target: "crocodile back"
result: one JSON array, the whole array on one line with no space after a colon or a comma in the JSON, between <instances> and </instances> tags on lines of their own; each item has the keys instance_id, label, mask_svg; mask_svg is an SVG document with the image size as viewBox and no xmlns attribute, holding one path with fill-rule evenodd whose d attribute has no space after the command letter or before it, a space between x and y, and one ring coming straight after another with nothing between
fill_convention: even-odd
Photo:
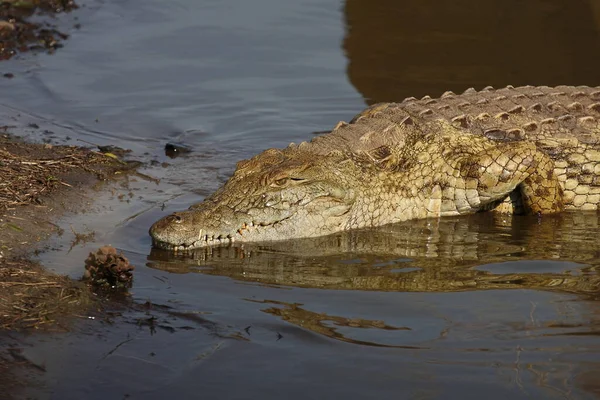
<instances>
[{"instance_id":1,"label":"crocodile back","mask_svg":"<svg viewBox=\"0 0 600 400\"><path fill-rule=\"evenodd\" d=\"M391 153L398 153L400 158L409 156L415 143L426 136L441 134L444 126L450 125L462 134L473 135L498 142L530 141L555 161L554 171L565 192L565 199L570 208L580 208L592 204L596 210L600 199L600 87L575 86L542 87L526 86L517 88L509 86L498 90L488 87L480 91L469 89L461 94L447 92L437 99L426 96L421 99L408 98L398 103L382 103L373 105L354 117L349 123L341 122L330 133L298 146L312 153L323 154L338 150L354 153L364 153L378 158L381 149L385 149L382 158Z\"/></svg>"}]
</instances>

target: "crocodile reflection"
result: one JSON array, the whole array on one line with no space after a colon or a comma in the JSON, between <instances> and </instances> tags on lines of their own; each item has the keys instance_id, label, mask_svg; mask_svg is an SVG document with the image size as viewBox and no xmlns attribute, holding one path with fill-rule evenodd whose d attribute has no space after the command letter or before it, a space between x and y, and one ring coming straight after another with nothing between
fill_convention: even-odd
<instances>
[{"instance_id":1,"label":"crocodile reflection","mask_svg":"<svg viewBox=\"0 0 600 400\"><path fill-rule=\"evenodd\" d=\"M372 230L344 233L327 237L250 245L238 245L200 249L188 254L176 254L154 249L148 259L148 267L176 273L198 272L265 284L334 289L389 291L455 291L518 288L543 289L592 294L600 290L600 277L597 272L600 264L600 214L593 212L568 212L558 215L535 217L508 217L492 213L479 214L467 217L412 221ZM533 269L525 267L524 260L554 260L557 268L547 269L548 262L533 264ZM503 267L507 261L512 261L510 272ZM494 264L493 273L487 268L487 264Z\"/></svg>"},{"instance_id":2,"label":"crocodile reflection","mask_svg":"<svg viewBox=\"0 0 600 400\"><path fill-rule=\"evenodd\" d=\"M391 331L410 331L413 329L406 327L396 327L388 325L383 321L362 319L358 318L348 318L310 311L301 307L301 304L293 303L289 303L273 300L267 300L261 301L246 299L253 302L265 304L273 304L274 307L267 308L262 310L263 312L280 317L281 319L324 336L337 340L349 343L369 346L394 348L413 349L424 349L423 347L387 344L361 340L351 338L343 335L337 331L337 327L346 327L368 329L379 329ZM327 322L333 323L335 327L327 326Z\"/></svg>"}]
</instances>

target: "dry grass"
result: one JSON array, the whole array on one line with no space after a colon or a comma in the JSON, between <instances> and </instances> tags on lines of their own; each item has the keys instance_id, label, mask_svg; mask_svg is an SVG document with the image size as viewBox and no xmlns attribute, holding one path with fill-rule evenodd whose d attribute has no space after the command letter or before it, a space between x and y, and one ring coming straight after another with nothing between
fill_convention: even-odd
<instances>
[{"instance_id":1,"label":"dry grass","mask_svg":"<svg viewBox=\"0 0 600 400\"><path fill-rule=\"evenodd\" d=\"M26 256L35 250L37 242L61 230L52 222L67 212L79 211L84 205L82 193L86 192L100 180L104 180L116 174L130 172L137 166L88 149L74 146L55 146L40 144L24 143L2 133L7 131L0 126L0 393L2 398L10 398L10 393L30 384L30 374L20 378L19 367L25 371L39 370L40 366L33 363L18 353L19 349L10 347L12 331L63 331L69 329L74 318L86 316L102 308L101 304L85 284L47 271L39 264L29 261ZM83 273L84 263L81 259Z\"/></svg>"},{"instance_id":2,"label":"dry grass","mask_svg":"<svg viewBox=\"0 0 600 400\"><path fill-rule=\"evenodd\" d=\"M61 212L51 205L57 200L67 203L73 203L72 195L99 179L104 179L117 173L128 171L128 164L106 155L84 148L72 146L57 146L24 143L5 136L0 137L0 330L55 327L60 328L60 322L75 314L82 314L88 309L92 296L84 284L50 273L37 264L25 259L15 258L15 254L32 252L32 246L41 236L40 218L47 219ZM41 207L32 214L24 214L25 210L31 210L32 205L43 203L51 206Z\"/></svg>"},{"instance_id":3,"label":"dry grass","mask_svg":"<svg viewBox=\"0 0 600 400\"><path fill-rule=\"evenodd\" d=\"M84 285L68 278L52 274L44 270L41 266L26 260L0 260L0 330L54 328L61 329L61 321L91 306L93 301L90 293Z\"/></svg>"},{"instance_id":4,"label":"dry grass","mask_svg":"<svg viewBox=\"0 0 600 400\"><path fill-rule=\"evenodd\" d=\"M28 154L20 154L16 149L22 149L12 141L0 139L0 186L0 212L20 206L35 203L40 203L40 197L48 194L61 185L68 187L72 186L62 180L61 176L73 171L83 171L95 174L100 178L104 178L105 172L105 167L112 165L121 167L118 161L102 154L91 151L87 149L68 146L35 145L34 150Z\"/></svg>"}]
</instances>

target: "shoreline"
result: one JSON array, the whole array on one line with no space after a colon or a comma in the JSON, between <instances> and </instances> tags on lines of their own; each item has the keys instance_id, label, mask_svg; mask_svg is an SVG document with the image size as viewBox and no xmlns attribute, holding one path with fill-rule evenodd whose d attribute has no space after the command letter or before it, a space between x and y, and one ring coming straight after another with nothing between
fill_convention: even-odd
<instances>
[{"instance_id":1,"label":"shoreline","mask_svg":"<svg viewBox=\"0 0 600 400\"><path fill-rule=\"evenodd\" d=\"M82 146L55 145L23 141L4 118L0 122L0 231L0 391L8 396L31 382L29 371L44 372L42 368L21 355L11 331L26 335L36 332L66 332L85 314L101 313L103 306L102 299L93 293L90 286L83 282L53 273L38 262L32 261L31 256L42 250L42 243L53 235L62 235L62 230L56 223L65 216L85 211L95 202L93 191L105 182L116 179L121 175L135 172L140 163L126 163L114 154L94 151ZM0 62L21 55L29 58L40 52L51 54L62 47L69 34L58 30L52 20L56 15L80 8L73 0L4 0L0 13ZM14 73L0 70L0 78L11 79L15 77ZM83 277L85 264L82 258L81 271ZM72 29L80 29L78 23Z\"/></svg>"},{"instance_id":2,"label":"shoreline","mask_svg":"<svg viewBox=\"0 0 600 400\"><path fill-rule=\"evenodd\" d=\"M109 155L94 151L84 147L30 143L22 141L13 135L5 133L0 135L0 174L3 178L0 184L0 334L0 345L3 337L15 331L24 333L68 331L70 326L84 314L102 311L101 301L85 283L46 270L44 266L30 259L31 255L42 250L39 245L51 236L62 233L56 222L67 215L84 211L94 203L94 196L87 196L104 183L135 171L136 163L129 164ZM17 377L21 368L36 367L21 359L10 347L0 346L0 391L5 392L10 388L21 384ZM84 260L80 260L82 276L84 272Z\"/></svg>"},{"instance_id":3,"label":"shoreline","mask_svg":"<svg viewBox=\"0 0 600 400\"><path fill-rule=\"evenodd\" d=\"M31 17L38 15L50 16L77 9L78 5L72 0L3 0L0 9L0 61L9 59L19 54L32 51L34 52L45 51L51 54L63 46L62 41L68 39L69 35L56 29L52 24L36 22L31 22ZM4 78L13 78L13 73L3 73Z\"/></svg>"},{"instance_id":4,"label":"shoreline","mask_svg":"<svg viewBox=\"0 0 600 400\"><path fill-rule=\"evenodd\" d=\"M85 147L28 143L7 135L0 135L0 175L4 177L0 185L0 289L0 329L19 329L36 326L22 321L33 318L29 314L36 306L23 307L16 305L15 301L30 304L25 298L28 291L34 292L38 286L44 294L51 292L48 287L69 291L74 289L69 281L51 280L52 273L41 268L29 260L31 253L39 251L38 244L52 235L62 233L56 222L64 215L83 211L93 203L94 198L87 195L98 184L135 170L136 163L129 164L109 155L93 151ZM17 298L13 292L20 292ZM19 312L26 314L19 318ZM38 295L29 297L42 298ZM84 264L82 259L82 275Z\"/></svg>"}]
</instances>

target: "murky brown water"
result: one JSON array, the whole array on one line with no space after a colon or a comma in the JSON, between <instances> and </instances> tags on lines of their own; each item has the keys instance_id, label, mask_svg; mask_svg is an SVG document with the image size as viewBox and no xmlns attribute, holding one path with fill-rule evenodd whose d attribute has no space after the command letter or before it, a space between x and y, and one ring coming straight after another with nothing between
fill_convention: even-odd
<instances>
[{"instance_id":1,"label":"murky brown water","mask_svg":"<svg viewBox=\"0 0 600 400\"><path fill-rule=\"evenodd\" d=\"M85 255L99 245L110 243L122 249L137 267L133 295L136 300L155 304L148 311L127 312L111 321L87 321L69 335L30 337L24 355L45 366L44 387L30 391L35 397L60 399L159 398L372 398L596 398L600 393L597 377L600 370L600 216L596 213L573 213L541 218L509 218L486 214L466 218L420 221L312 240L211 249L180 256L150 249L147 227L161 216L202 199L225 181L237 161L267 148L310 139L310 135L351 117L369 103L490 85L553 84L600 85L600 4L596 1L460 2L335 0L174 1L167 4L153 0L138 3L90 0L75 14L59 20L68 28L77 17L82 26L56 55L28 57L0 64L0 72L14 72L15 79L0 81L0 113L32 138L74 143L78 139L132 148L142 161L159 161L143 172L162 179L160 185L133 178L100 195L91 212L63 222L66 234L50 243L53 250L40 256L45 264L57 271L79 277ZM167 141L185 142L194 152L175 159L166 158L162 148ZM78 232L96 231L96 241L69 249L70 225Z\"/></svg>"}]
</instances>

